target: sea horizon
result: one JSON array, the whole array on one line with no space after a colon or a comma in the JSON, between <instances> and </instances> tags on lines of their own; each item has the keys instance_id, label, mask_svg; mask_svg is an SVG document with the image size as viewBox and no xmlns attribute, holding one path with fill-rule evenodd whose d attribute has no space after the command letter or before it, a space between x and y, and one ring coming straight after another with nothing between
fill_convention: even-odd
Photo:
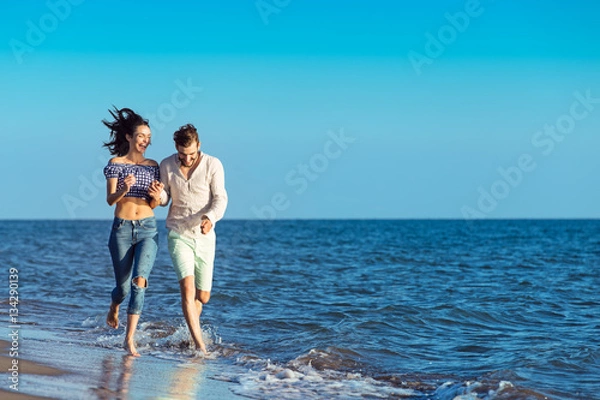
<instances>
[{"instance_id":1,"label":"sea horizon","mask_svg":"<svg viewBox=\"0 0 600 400\"><path fill-rule=\"evenodd\" d=\"M456 217L408 218L337 218L312 217L308 218L281 218L271 219L249 218L228 218L226 217L218 222L227 221L245 221L266 222L289 221L462 221L466 222L489 221L589 221L600 220L600 217L513 217L491 218L478 218L468 219ZM0 222L7 221L54 221L58 222L87 221L112 221L114 217L99 217L97 218L1 218ZM166 218L157 218L157 221L166 221Z\"/></svg>"}]
</instances>

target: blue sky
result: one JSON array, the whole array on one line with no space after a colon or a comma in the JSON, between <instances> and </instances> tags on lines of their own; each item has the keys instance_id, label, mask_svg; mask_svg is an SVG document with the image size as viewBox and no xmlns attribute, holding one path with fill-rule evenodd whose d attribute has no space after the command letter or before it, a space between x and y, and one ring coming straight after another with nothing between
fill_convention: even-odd
<instances>
[{"instance_id":1,"label":"blue sky","mask_svg":"<svg viewBox=\"0 0 600 400\"><path fill-rule=\"evenodd\" d=\"M4 175L4 189L0 201L0 218L33 218L64 219L111 218L113 210L106 204L102 168L110 156L102 144L109 134L101 122L113 105L132 108L150 120L154 141L146 155L159 161L174 152L172 132L189 121L199 128L204 151L223 160L230 201L226 218L600 218L600 191L596 182L600 161L600 49L599 4L587 1L458 1L400 2L267 0L222 2L184 1L166 6L164 2L59 0L54 1L6 2L0 15L2 108L0 153ZM166 217L166 208L156 213Z\"/></svg>"}]
</instances>

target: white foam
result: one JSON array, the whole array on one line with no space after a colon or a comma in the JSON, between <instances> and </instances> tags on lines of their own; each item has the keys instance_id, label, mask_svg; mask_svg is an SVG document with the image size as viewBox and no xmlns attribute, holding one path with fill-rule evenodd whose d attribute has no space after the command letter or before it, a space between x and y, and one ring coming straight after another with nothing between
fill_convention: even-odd
<instances>
[{"instance_id":1,"label":"white foam","mask_svg":"<svg viewBox=\"0 0 600 400\"><path fill-rule=\"evenodd\" d=\"M101 347L112 348L122 347L124 339L124 333L120 334L101 335L96 339L96 343Z\"/></svg>"},{"instance_id":2,"label":"white foam","mask_svg":"<svg viewBox=\"0 0 600 400\"><path fill-rule=\"evenodd\" d=\"M451 382L447 382L437 388L435 392L436 398L443 400L494 400L498 398L500 392L516 388L510 381L501 381L497 383L473 381L467 381L462 383Z\"/></svg>"},{"instance_id":3,"label":"white foam","mask_svg":"<svg viewBox=\"0 0 600 400\"><path fill-rule=\"evenodd\" d=\"M336 362L330 364L320 363L321 369L315 369L317 356L331 359L333 355L326 352L314 350L285 364L274 363L270 360L247 356L239 357L237 366L247 368L227 378L219 378L240 384L232 389L234 393L251 398L271 399L342 398L407 398L421 396L432 396L441 400L495 400L505 397L508 390L516 388L510 381L495 381L486 377L477 380L461 381L446 381L435 389L430 383L418 386L403 381L379 380L359 372L344 372L334 369L322 368L323 364L336 366Z\"/></svg>"},{"instance_id":4,"label":"white foam","mask_svg":"<svg viewBox=\"0 0 600 400\"><path fill-rule=\"evenodd\" d=\"M242 357L237 361L245 366L247 370L229 378L222 376L219 379L240 383L238 387L231 389L237 394L249 397L265 399L293 399L320 398L330 398L367 397L374 398L409 397L422 394L412 389L398 388L393 386L386 382L379 381L370 377L366 377L359 373L347 373L331 370L317 370L309 363L302 363L298 361L301 357L284 365L274 364L270 360Z\"/></svg>"},{"instance_id":5,"label":"white foam","mask_svg":"<svg viewBox=\"0 0 600 400\"><path fill-rule=\"evenodd\" d=\"M474 393L470 393L470 394L456 396L451 400L481 400L478 396L478 395Z\"/></svg>"},{"instance_id":6,"label":"white foam","mask_svg":"<svg viewBox=\"0 0 600 400\"><path fill-rule=\"evenodd\" d=\"M508 381L501 381L499 384L498 392L500 392L507 389L516 387L510 382Z\"/></svg>"},{"instance_id":7,"label":"white foam","mask_svg":"<svg viewBox=\"0 0 600 400\"><path fill-rule=\"evenodd\" d=\"M96 328L100 327L100 321L101 317L100 316L97 316L93 317L89 317L84 320L81 325L84 328Z\"/></svg>"}]
</instances>

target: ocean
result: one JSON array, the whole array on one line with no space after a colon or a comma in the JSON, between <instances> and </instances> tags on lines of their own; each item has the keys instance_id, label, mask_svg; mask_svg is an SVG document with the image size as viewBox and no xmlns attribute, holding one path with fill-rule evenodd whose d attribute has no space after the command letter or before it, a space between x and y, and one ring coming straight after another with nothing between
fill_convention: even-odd
<instances>
[{"instance_id":1,"label":"ocean","mask_svg":"<svg viewBox=\"0 0 600 400\"><path fill-rule=\"evenodd\" d=\"M217 249L212 296L202 315L203 332L211 355L200 362L213 366L207 379L226 383L231 396L261 399L424 399L435 400L514 399L600 399L600 220L307 220L255 221L223 220L216 225ZM114 281L107 245L111 221L72 221L0 221L0 260L4 271L3 330L10 333L9 275L12 267L18 276L18 323L33 348L61 348L60 363L100 351L107 359L92 369L119 362L122 353L123 329L111 330L104 322ZM164 365L187 364L194 356L181 310L178 286L167 249L164 221L160 221L160 250L152 273L136 340L145 362L160 370ZM106 383L82 390L81 378L64 377L59 381L39 378L34 393L60 398L106 398ZM201 398L191 384L200 372L189 368L176 381L187 388L187 398ZM172 398L167 394L154 393L154 397L131 391L128 398Z\"/></svg>"}]
</instances>

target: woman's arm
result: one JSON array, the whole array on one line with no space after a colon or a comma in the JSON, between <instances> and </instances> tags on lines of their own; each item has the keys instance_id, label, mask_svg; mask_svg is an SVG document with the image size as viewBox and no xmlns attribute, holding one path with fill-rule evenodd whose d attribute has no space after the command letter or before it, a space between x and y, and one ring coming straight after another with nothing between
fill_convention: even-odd
<instances>
[{"instance_id":1,"label":"woman's arm","mask_svg":"<svg viewBox=\"0 0 600 400\"><path fill-rule=\"evenodd\" d=\"M156 200L155 198L151 198L149 201L149 206L153 209L155 209L159 204L160 206L160 200Z\"/></svg>"},{"instance_id":2,"label":"woman's arm","mask_svg":"<svg viewBox=\"0 0 600 400\"><path fill-rule=\"evenodd\" d=\"M150 185L148 191L150 197L149 202L150 207L153 209L160 205L161 203L161 194L163 190L164 186L160 181L153 181Z\"/></svg>"},{"instance_id":3,"label":"woman's arm","mask_svg":"<svg viewBox=\"0 0 600 400\"><path fill-rule=\"evenodd\" d=\"M124 185L120 190L116 190L118 178L111 178L107 179L107 203L111 206L118 202L129 192L130 188L135 182L135 177L130 174L124 180Z\"/></svg>"}]
</instances>

